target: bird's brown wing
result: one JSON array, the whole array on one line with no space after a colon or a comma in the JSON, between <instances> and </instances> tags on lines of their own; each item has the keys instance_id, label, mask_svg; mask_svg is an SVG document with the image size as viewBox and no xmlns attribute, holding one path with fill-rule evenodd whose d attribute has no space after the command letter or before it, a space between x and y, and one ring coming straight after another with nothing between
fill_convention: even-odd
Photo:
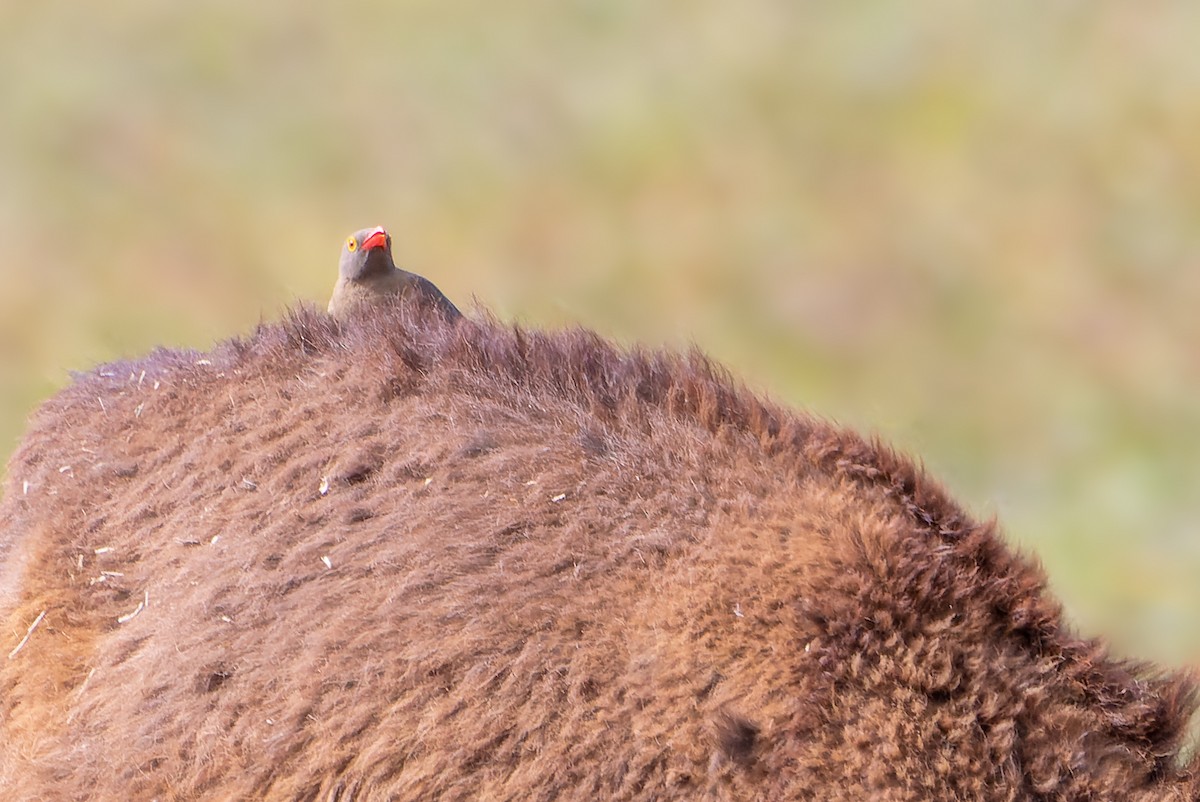
<instances>
[{"instance_id":1,"label":"bird's brown wing","mask_svg":"<svg viewBox=\"0 0 1200 802\"><path fill-rule=\"evenodd\" d=\"M462 317L461 313L453 303L429 280L417 274L407 273L411 278L409 282L412 289L418 293L423 300L435 306L447 320L456 320Z\"/></svg>"}]
</instances>

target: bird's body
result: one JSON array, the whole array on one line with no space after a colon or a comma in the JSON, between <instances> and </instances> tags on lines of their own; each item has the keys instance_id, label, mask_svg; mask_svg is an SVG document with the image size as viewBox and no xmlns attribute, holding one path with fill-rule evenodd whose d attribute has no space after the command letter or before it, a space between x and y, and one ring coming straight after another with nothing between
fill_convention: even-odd
<instances>
[{"instance_id":1,"label":"bird's body","mask_svg":"<svg viewBox=\"0 0 1200 802\"><path fill-rule=\"evenodd\" d=\"M397 296L416 296L443 312L450 320L460 317L461 313L441 292L431 281L419 275L394 267L391 271L377 275L354 279L339 276L328 307L328 313L342 321L353 314L354 310L367 305L376 304L385 299Z\"/></svg>"},{"instance_id":2,"label":"bird's body","mask_svg":"<svg viewBox=\"0 0 1200 802\"><path fill-rule=\"evenodd\" d=\"M339 276L328 307L329 314L340 320L346 320L357 310L398 296L415 297L420 303L434 307L449 321L461 317L461 313L431 281L419 275L397 268L391 254L391 238L382 227L360 230L346 239L343 245L339 266Z\"/></svg>"}]
</instances>

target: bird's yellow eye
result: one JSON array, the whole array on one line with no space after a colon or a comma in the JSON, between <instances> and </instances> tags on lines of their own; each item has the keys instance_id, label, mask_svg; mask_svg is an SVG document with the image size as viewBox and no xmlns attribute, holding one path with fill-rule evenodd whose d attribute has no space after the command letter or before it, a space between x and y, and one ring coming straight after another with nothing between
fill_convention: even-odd
<instances>
[{"instance_id":1,"label":"bird's yellow eye","mask_svg":"<svg viewBox=\"0 0 1200 802\"><path fill-rule=\"evenodd\" d=\"M347 238L346 245L348 251L353 252L357 249L358 245L354 237L351 236Z\"/></svg>"}]
</instances>

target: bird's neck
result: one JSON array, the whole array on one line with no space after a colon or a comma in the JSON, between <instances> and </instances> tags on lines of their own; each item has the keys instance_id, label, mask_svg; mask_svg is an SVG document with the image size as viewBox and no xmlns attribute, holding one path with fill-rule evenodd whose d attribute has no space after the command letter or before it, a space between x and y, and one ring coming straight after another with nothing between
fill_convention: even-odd
<instances>
[{"instance_id":1,"label":"bird's neck","mask_svg":"<svg viewBox=\"0 0 1200 802\"><path fill-rule=\"evenodd\" d=\"M365 260L361 271L357 279L366 280L390 274L396 269L392 258L386 251L378 250L369 254Z\"/></svg>"}]
</instances>

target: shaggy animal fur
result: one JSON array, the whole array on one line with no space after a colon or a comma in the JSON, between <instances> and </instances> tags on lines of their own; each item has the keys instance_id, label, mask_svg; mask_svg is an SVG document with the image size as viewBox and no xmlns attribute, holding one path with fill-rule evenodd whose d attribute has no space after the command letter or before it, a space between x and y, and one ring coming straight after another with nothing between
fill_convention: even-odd
<instances>
[{"instance_id":1,"label":"shaggy animal fur","mask_svg":"<svg viewBox=\"0 0 1200 802\"><path fill-rule=\"evenodd\" d=\"M1005 546L990 524L974 521L910 461L849 431L761 401L700 356L621 350L585 331L538 333L475 318L453 324L400 303L341 325L308 308L206 354L163 351L87 373L43 406L10 465L0 528L0 661L0 782L5 800L420 800L1200 800L1199 761L1182 766L1178 750L1195 698L1188 678L1116 661L1066 628L1040 569Z\"/></svg>"}]
</instances>

